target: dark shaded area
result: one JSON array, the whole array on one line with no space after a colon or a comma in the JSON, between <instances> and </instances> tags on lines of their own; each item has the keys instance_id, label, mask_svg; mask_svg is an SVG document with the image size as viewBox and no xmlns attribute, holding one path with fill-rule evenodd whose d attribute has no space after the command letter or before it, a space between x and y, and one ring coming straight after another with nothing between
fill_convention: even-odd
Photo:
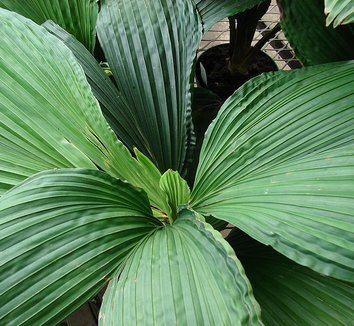
<instances>
[{"instance_id":1,"label":"dark shaded area","mask_svg":"<svg viewBox=\"0 0 354 326\"><path fill-rule=\"evenodd\" d=\"M237 89L249 80L265 72L276 71L278 68L275 62L266 54L260 51L256 53L249 64L247 73L231 73L228 67L230 59L229 44L222 44L206 50L198 59L196 67L196 76L198 85L212 91L224 100L233 94L236 89Z\"/></svg>"}]
</instances>

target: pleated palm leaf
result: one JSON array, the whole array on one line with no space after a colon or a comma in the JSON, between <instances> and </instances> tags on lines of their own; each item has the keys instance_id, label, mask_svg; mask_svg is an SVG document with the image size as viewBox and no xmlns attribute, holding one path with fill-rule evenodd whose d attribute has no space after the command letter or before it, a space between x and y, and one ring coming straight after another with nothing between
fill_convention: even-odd
<instances>
[{"instance_id":1,"label":"pleated palm leaf","mask_svg":"<svg viewBox=\"0 0 354 326\"><path fill-rule=\"evenodd\" d=\"M289 0L277 0L281 13L281 26L287 39L296 53L297 58L301 60L304 65L313 65L336 61L349 60L354 59L353 43L354 35L354 2L351 0L312 0L314 1L300 0L295 1Z\"/></svg>"},{"instance_id":2,"label":"pleated palm leaf","mask_svg":"<svg viewBox=\"0 0 354 326\"><path fill-rule=\"evenodd\" d=\"M0 9L0 285L0 325L28 325L57 324L108 284L98 322L102 325L204 325L350 323L352 316L354 241L354 61L344 61L305 68L290 72L270 73L251 80L226 101L205 136L194 185L191 190L180 174L185 172L192 154L193 134L190 111L193 61L203 32L220 19L255 5L260 1L188 0L105 0L101 5L97 25L98 37L114 76L114 82L108 78L85 46L53 22L46 22L43 27L16 13ZM223 219L237 227L226 241L211 224ZM48 12L52 2L46 2Z\"/></svg>"}]
</instances>

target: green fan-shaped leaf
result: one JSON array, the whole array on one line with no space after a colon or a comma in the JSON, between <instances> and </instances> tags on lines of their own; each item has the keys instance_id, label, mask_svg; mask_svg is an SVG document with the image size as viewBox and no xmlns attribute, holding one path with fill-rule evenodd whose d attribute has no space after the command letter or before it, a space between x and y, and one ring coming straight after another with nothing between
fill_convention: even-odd
<instances>
[{"instance_id":1,"label":"green fan-shaped leaf","mask_svg":"<svg viewBox=\"0 0 354 326\"><path fill-rule=\"evenodd\" d=\"M166 206L159 187L159 177L152 173L146 173L146 166L139 160L135 160L109 127L101 112L97 101L93 95L82 70L71 51L60 41L42 27L15 13L0 8L0 25L2 38L0 44L0 194L35 173L55 168L77 167L94 169L98 167L116 177L130 182L135 185L146 189L153 204L163 210Z\"/></svg>"},{"instance_id":2,"label":"green fan-shaped leaf","mask_svg":"<svg viewBox=\"0 0 354 326\"><path fill-rule=\"evenodd\" d=\"M121 0L105 0L102 5L97 26L99 39L116 81L118 88L131 108L144 139L144 147L138 149L151 158L161 171L165 171L170 168L181 171L186 158L186 154L189 150L188 137L191 132L187 127L191 128L190 91L191 84L190 77L195 56L201 37L201 24L198 16L191 1L177 0L159 0L153 1L133 0L129 1Z\"/></svg>"},{"instance_id":3,"label":"green fan-shaped leaf","mask_svg":"<svg viewBox=\"0 0 354 326\"><path fill-rule=\"evenodd\" d=\"M351 0L325 0L325 14L327 14L326 22L327 26L333 23L333 26L336 27L343 24L354 23L354 2Z\"/></svg>"},{"instance_id":4,"label":"green fan-shaped leaf","mask_svg":"<svg viewBox=\"0 0 354 326\"><path fill-rule=\"evenodd\" d=\"M242 267L228 243L221 237L220 233L214 230L206 223L196 220L193 213L188 211L183 211L173 225L159 229L143 242L139 246L130 257L119 277L115 276L110 283L104 298L99 320L101 325L128 325L132 324L147 325L224 325L259 324L259 307L252 294L252 289L245 275Z\"/></svg>"},{"instance_id":5,"label":"green fan-shaped leaf","mask_svg":"<svg viewBox=\"0 0 354 326\"><path fill-rule=\"evenodd\" d=\"M117 136L127 147L131 149L135 146L139 148L144 147L140 142L141 137L137 124L128 104L121 95L113 83L103 70L91 53L77 40L74 37L52 21L48 21L43 24L45 28L65 43L71 50L82 67L86 75L88 81L96 98L99 102L103 113L109 124L115 132Z\"/></svg>"},{"instance_id":6,"label":"green fan-shaped leaf","mask_svg":"<svg viewBox=\"0 0 354 326\"><path fill-rule=\"evenodd\" d=\"M192 207L200 213L228 221L263 243L270 245L288 257L323 274L350 281L354 280L354 85L354 61L350 61L300 69L295 71L266 74L247 83L226 102L206 134L191 200Z\"/></svg>"},{"instance_id":7,"label":"green fan-shaped leaf","mask_svg":"<svg viewBox=\"0 0 354 326\"><path fill-rule=\"evenodd\" d=\"M251 8L265 0L193 0L200 15L204 26L204 30L206 31L216 23L224 18L246 10Z\"/></svg>"},{"instance_id":8,"label":"green fan-shaped leaf","mask_svg":"<svg viewBox=\"0 0 354 326\"><path fill-rule=\"evenodd\" d=\"M97 26L99 39L119 89L128 104L130 109L129 116L132 121L136 121L139 137L134 144L157 165L160 171L164 172L170 168L178 171L184 175L190 162L194 147L193 126L191 116L191 96L190 91L193 81L193 64L198 46L200 42L203 29L202 18L206 18L205 24L210 24L216 19L225 17L229 11L243 10L259 1L252 0L235 2L231 1L199 2L180 0L158 0L154 1L134 0L129 1L119 0L105 0L102 4ZM205 11L206 16L201 14L200 10Z\"/></svg>"},{"instance_id":9,"label":"green fan-shaped leaf","mask_svg":"<svg viewBox=\"0 0 354 326\"><path fill-rule=\"evenodd\" d=\"M0 197L0 325L29 325L56 324L94 295L108 280L113 272L120 266L129 252L145 237L161 224L152 216L148 199L145 193L100 171L76 169L64 169L48 172L43 172L32 177Z\"/></svg>"},{"instance_id":10,"label":"green fan-shaped leaf","mask_svg":"<svg viewBox=\"0 0 354 326\"><path fill-rule=\"evenodd\" d=\"M354 27L351 25L340 26L336 28L330 26L326 26L326 17L324 11L324 0L278 0L278 4L282 13L281 18L281 27L295 52L297 57L301 60L304 65L313 65L337 61L354 59L354 52L352 48L354 37Z\"/></svg>"},{"instance_id":11,"label":"green fan-shaped leaf","mask_svg":"<svg viewBox=\"0 0 354 326\"><path fill-rule=\"evenodd\" d=\"M227 239L233 248L243 265L254 290L255 296L261 307L262 319L266 325L350 325L353 317L353 302L354 288L352 284L321 275L288 259L270 248L254 240L240 231L233 230Z\"/></svg>"},{"instance_id":12,"label":"green fan-shaped leaf","mask_svg":"<svg viewBox=\"0 0 354 326\"><path fill-rule=\"evenodd\" d=\"M73 35L91 51L94 49L96 34L95 30L98 12L98 7L97 0L13 0L0 0L0 7L16 12L32 20L38 24L42 24L47 20L52 20Z\"/></svg>"}]
</instances>

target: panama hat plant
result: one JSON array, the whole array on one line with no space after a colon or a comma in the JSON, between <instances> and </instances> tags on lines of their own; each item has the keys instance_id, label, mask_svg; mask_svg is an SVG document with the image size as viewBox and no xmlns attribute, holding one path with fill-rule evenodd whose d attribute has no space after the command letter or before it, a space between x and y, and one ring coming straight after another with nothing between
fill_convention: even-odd
<instances>
[{"instance_id":1,"label":"panama hat plant","mask_svg":"<svg viewBox=\"0 0 354 326\"><path fill-rule=\"evenodd\" d=\"M194 183L187 185L188 168L193 156L194 139L191 112L193 76L195 56L202 34L216 22L253 6L260 1L182 0L118 0L94 1L0 0L0 167L0 325L56 325L107 285L99 318L99 325L141 325L348 324L352 319L354 236L353 230L354 192L354 62L336 58L332 52L332 59L293 71L268 73L250 80L227 99L205 134ZM113 76L107 76L93 54L98 41ZM215 228L220 219L236 226L226 240ZM341 17L339 1L331 1L330 16ZM299 40L295 50L307 58ZM342 22L352 23L352 15Z\"/></svg>"}]
</instances>

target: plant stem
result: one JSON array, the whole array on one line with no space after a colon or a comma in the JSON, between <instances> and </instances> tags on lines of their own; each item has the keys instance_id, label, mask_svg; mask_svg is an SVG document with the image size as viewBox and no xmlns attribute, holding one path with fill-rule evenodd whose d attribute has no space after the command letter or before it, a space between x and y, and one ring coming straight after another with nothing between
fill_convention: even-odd
<instances>
[{"instance_id":1,"label":"plant stem","mask_svg":"<svg viewBox=\"0 0 354 326\"><path fill-rule=\"evenodd\" d=\"M248 67L243 64L245 58L251 50L251 46L252 42L257 26L257 24L261 17L266 13L268 9L270 4L270 0L267 0L254 7L250 9L230 17L229 16L230 32L230 55L229 70L232 75L236 75L240 73L246 73Z\"/></svg>"},{"instance_id":2,"label":"plant stem","mask_svg":"<svg viewBox=\"0 0 354 326\"><path fill-rule=\"evenodd\" d=\"M243 66L247 66L248 67L256 55L269 40L271 39L281 30L280 23L277 23L273 28L273 29L269 31L264 35L263 36L249 52L242 63Z\"/></svg>"}]
</instances>

